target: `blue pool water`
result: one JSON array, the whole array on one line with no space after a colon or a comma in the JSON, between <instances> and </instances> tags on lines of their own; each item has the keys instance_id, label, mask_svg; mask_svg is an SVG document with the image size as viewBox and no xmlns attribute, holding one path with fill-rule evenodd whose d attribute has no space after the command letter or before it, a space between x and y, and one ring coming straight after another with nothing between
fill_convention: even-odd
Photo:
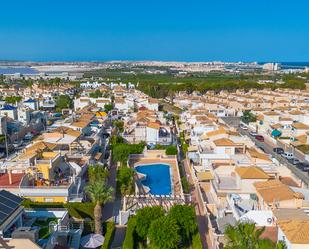
<instances>
[{"instance_id":1,"label":"blue pool water","mask_svg":"<svg viewBox=\"0 0 309 249\"><path fill-rule=\"evenodd\" d=\"M171 181L170 170L170 166L166 164L150 164L148 165L142 165L135 167L136 171L138 172L146 175L146 179L142 181L142 184L150 188L150 194L157 195L167 195L171 194L172 190Z\"/></svg>"}]
</instances>

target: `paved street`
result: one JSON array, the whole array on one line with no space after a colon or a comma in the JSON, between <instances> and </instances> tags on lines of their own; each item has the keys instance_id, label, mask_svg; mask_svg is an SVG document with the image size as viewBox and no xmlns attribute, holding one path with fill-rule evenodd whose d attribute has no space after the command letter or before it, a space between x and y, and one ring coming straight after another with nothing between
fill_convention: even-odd
<instances>
[{"instance_id":1,"label":"paved street","mask_svg":"<svg viewBox=\"0 0 309 249\"><path fill-rule=\"evenodd\" d=\"M228 124L236 128L240 134L249 136L255 143L257 147L261 147L267 153L272 155L272 157L276 158L280 163L286 166L302 181L304 186L308 187L309 185L309 177L308 173L303 171L299 169L294 165L292 164L286 159L274 152L273 153L273 148L277 146L271 143L266 139L265 138L265 142L261 142L257 140L252 136L249 135L249 131L248 130L244 130L239 128L239 124L240 118L236 117L226 117L222 119ZM299 158L297 159L301 160L303 159Z\"/></svg>"},{"instance_id":2,"label":"paved street","mask_svg":"<svg viewBox=\"0 0 309 249\"><path fill-rule=\"evenodd\" d=\"M124 226L116 225L115 233L114 238L112 243L111 248L121 248L124 240L125 238L126 230L126 226Z\"/></svg>"}]
</instances>

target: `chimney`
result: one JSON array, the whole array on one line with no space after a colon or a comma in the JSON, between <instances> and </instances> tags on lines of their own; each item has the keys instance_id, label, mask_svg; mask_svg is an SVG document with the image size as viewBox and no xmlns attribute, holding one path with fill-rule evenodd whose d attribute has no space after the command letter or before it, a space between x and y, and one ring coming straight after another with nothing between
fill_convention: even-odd
<instances>
[{"instance_id":1,"label":"chimney","mask_svg":"<svg viewBox=\"0 0 309 249\"><path fill-rule=\"evenodd\" d=\"M12 171L10 170L8 171L9 179L9 185L12 185Z\"/></svg>"}]
</instances>

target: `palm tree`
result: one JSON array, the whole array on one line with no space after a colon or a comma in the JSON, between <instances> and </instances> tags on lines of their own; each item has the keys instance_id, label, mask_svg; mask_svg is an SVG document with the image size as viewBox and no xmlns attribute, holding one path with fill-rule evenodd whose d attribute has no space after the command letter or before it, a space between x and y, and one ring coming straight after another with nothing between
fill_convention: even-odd
<instances>
[{"instance_id":1,"label":"palm tree","mask_svg":"<svg viewBox=\"0 0 309 249\"><path fill-rule=\"evenodd\" d=\"M89 196L93 203L95 203L94 213L95 225L95 233L98 234L102 234L102 205L110 201L112 201L113 197L113 188L109 186L104 182L106 181L96 181L88 184L85 189L86 194Z\"/></svg>"},{"instance_id":2,"label":"palm tree","mask_svg":"<svg viewBox=\"0 0 309 249\"><path fill-rule=\"evenodd\" d=\"M229 224L225 230L225 235L227 239L227 245L223 249L286 249L286 246L284 242L280 241L276 244L269 239L261 238L261 236L265 230L265 227L260 228L256 228L255 223L238 223L234 226L230 225Z\"/></svg>"}]
</instances>

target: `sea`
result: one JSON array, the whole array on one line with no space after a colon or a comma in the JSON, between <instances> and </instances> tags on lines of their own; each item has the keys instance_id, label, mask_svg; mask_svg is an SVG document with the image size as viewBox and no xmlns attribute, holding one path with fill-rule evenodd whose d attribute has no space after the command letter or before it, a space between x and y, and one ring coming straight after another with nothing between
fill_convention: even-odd
<instances>
[{"instance_id":1,"label":"sea","mask_svg":"<svg viewBox=\"0 0 309 249\"><path fill-rule=\"evenodd\" d=\"M13 74L17 73L24 74L35 74L39 73L38 71L30 67L22 67L4 66L0 66L0 75L3 74ZM277 62L282 65L281 66L282 69L304 69L305 67L309 67L309 62ZM263 64L267 62L259 62L259 64Z\"/></svg>"},{"instance_id":2,"label":"sea","mask_svg":"<svg viewBox=\"0 0 309 249\"><path fill-rule=\"evenodd\" d=\"M3 74L13 74L17 73L24 74L35 74L39 73L38 71L30 67L10 67L2 66L4 67L0 67L0 75Z\"/></svg>"},{"instance_id":3,"label":"sea","mask_svg":"<svg viewBox=\"0 0 309 249\"><path fill-rule=\"evenodd\" d=\"M281 62L280 65L281 63L281 68L284 69L304 69L305 67L309 67L309 62Z\"/></svg>"}]
</instances>

